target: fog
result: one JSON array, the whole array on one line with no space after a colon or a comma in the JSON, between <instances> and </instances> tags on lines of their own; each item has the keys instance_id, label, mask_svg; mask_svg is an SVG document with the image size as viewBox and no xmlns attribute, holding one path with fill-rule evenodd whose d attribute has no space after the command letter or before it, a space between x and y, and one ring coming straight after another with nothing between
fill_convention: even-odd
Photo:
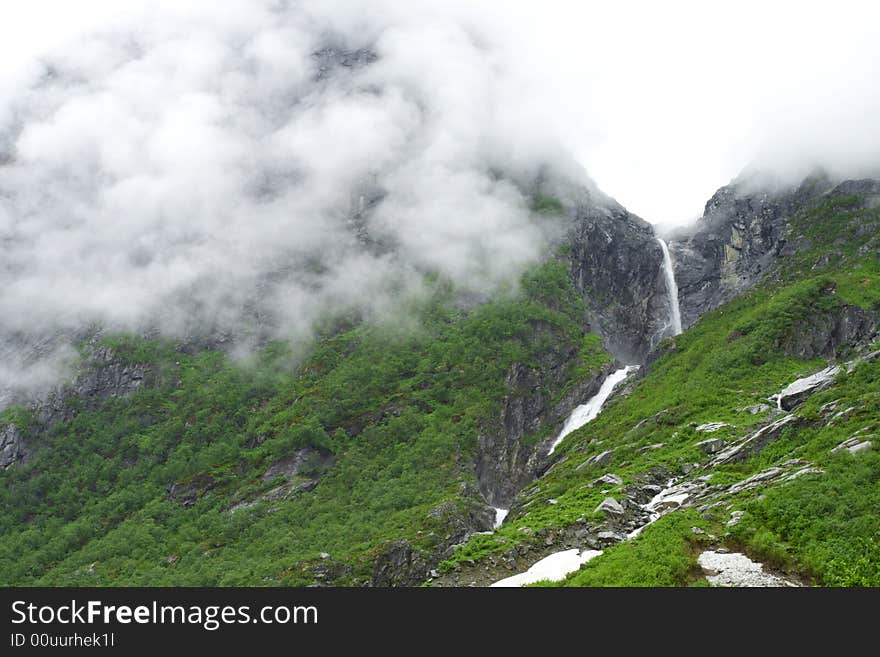
<instances>
[{"instance_id":1,"label":"fog","mask_svg":"<svg viewBox=\"0 0 880 657\"><path fill-rule=\"evenodd\" d=\"M479 296L505 286L546 251L547 229L530 214L527 186L541 171L584 186L592 180L631 210L658 224L691 221L714 190L750 165L791 180L819 165L841 176L870 174L880 160L878 10L868 3L742 5L723 13L698 3L614 3L613 7L549 0L545 3L377 0L228 0L217 2L35 0L26 7L0 8L0 335L17 337L0 350L0 385L44 385L71 356L63 338L49 342L31 336L67 336L89 325L118 330L157 329L171 336L238 330L255 322L294 342L308 337L317 319L338 310L385 316L423 294L423 273L434 272Z\"/></svg>"}]
</instances>

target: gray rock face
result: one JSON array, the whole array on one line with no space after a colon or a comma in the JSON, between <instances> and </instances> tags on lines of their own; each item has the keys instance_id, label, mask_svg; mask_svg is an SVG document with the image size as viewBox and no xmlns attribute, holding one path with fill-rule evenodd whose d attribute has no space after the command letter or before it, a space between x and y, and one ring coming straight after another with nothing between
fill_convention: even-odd
<instances>
[{"instance_id":1,"label":"gray rock face","mask_svg":"<svg viewBox=\"0 0 880 657\"><path fill-rule=\"evenodd\" d=\"M853 436L844 441L831 450L833 453L845 450L850 453L854 454L871 449L873 446L873 442L869 440L865 440L866 436Z\"/></svg>"},{"instance_id":2,"label":"gray rock face","mask_svg":"<svg viewBox=\"0 0 880 657\"><path fill-rule=\"evenodd\" d=\"M265 481L281 476L289 480L299 476L313 476L321 473L333 465L333 455L310 447L306 447L295 451L294 453L270 465L261 478Z\"/></svg>"},{"instance_id":3,"label":"gray rock face","mask_svg":"<svg viewBox=\"0 0 880 657\"><path fill-rule=\"evenodd\" d=\"M568 241L570 247L569 264L572 281L587 303L589 328L601 335L607 348L622 362L641 362L650 349L662 340L668 313L667 292L661 269L663 256L651 226L609 199L607 205L581 204L575 208L575 224Z\"/></svg>"},{"instance_id":4,"label":"gray rock face","mask_svg":"<svg viewBox=\"0 0 880 657\"><path fill-rule=\"evenodd\" d=\"M809 177L797 188L776 189L762 188L747 180L735 182L718 190L707 203L703 215L692 234L678 237L669 244L673 259L678 286L683 325L689 327L703 314L726 302L754 285L775 268L779 259L796 252L802 245L792 239L788 221L793 214L819 200L854 194L865 196L869 205L880 197L880 182L872 180L848 181L836 185L824 175ZM843 325L821 332L839 335L865 330L861 319L849 316ZM803 346L813 352L833 350L844 341L834 340L829 344L827 340Z\"/></svg>"},{"instance_id":5,"label":"gray rock face","mask_svg":"<svg viewBox=\"0 0 880 657\"><path fill-rule=\"evenodd\" d=\"M10 424L0 425L0 468L5 468L16 462L20 462L26 459L29 453L22 437L15 424L9 423Z\"/></svg>"},{"instance_id":6,"label":"gray rock face","mask_svg":"<svg viewBox=\"0 0 880 657\"><path fill-rule=\"evenodd\" d=\"M703 452L710 455L715 454L723 450L727 443L724 439L709 439L697 443L696 446L701 448Z\"/></svg>"},{"instance_id":7,"label":"gray rock face","mask_svg":"<svg viewBox=\"0 0 880 657\"><path fill-rule=\"evenodd\" d=\"M612 486L621 485L623 482L622 478L615 474L611 473L608 473L598 478L593 483L592 481L591 487L606 486Z\"/></svg>"},{"instance_id":8,"label":"gray rock face","mask_svg":"<svg viewBox=\"0 0 880 657\"><path fill-rule=\"evenodd\" d=\"M625 509L623 507L615 498L607 497L597 506L594 512L598 512L600 511L617 515L621 515L625 513Z\"/></svg>"},{"instance_id":9,"label":"gray rock face","mask_svg":"<svg viewBox=\"0 0 880 657\"><path fill-rule=\"evenodd\" d=\"M432 573L440 561L452 555L455 546L475 532L492 530L495 521L494 510L479 501L477 491L468 486L462 490L460 503L446 502L435 507L429 514L432 525L436 527L433 533L437 544L429 550L421 550L405 539L392 540L380 546L374 559L370 585L376 587L417 586L430 577L436 577Z\"/></svg>"},{"instance_id":10,"label":"gray rock face","mask_svg":"<svg viewBox=\"0 0 880 657\"><path fill-rule=\"evenodd\" d=\"M744 461L750 456L758 452L771 442L779 438L785 429L797 426L802 420L798 416L789 414L751 434L717 454L712 461L713 466Z\"/></svg>"},{"instance_id":11,"label":"gray rock face","mask_svg":"<svg viewBox=\"0 0 880 657\"><path fill-rule=\"evenodd\" d=\"M546 451L541 444L527 444L526 437L546 427L560 424L575 406L596 393L609 370L615 368L612 362L592 377L575 385L561 401L554 406L553 395L563 384L570 364L578 357L577 349L560 349L548 353L537 369L516 362L508 371L505 383L510 391L502 402L499 415L487 422L480 434L476 464L476 474L483 497L490 505L508 508L513 497L539 474ZM554 335L554 328L548 324L537 323L535 329Z\"/></svg>"},{"instance_id":12,"label":"gray rock face","mask_svg":"<svg viewBox=\"0 0 880 657\"><path fill-rule=\"evenodd\" d=\"M827 358L836 358L857 343L864 342L874 335L877 328L877 317L857 306L843 305L830 312L810 314L793 323L788 336L779 347L788 355L806 360L820 357Z\"/></svg>"},{"instance_id":13,"label":"gray rock face","mask_svg":"<svg viewBox=\"0 0 880 657\"><path fill-rule=\"evenodd\" d=\"M36 412L38 418L46 426L71 419L78 409L94 410L102 401L112 398L123 397L142 387L150 371L146 364L124 362L108 347L100 347L91 354L82 365L77 376L72 383L58 388L43 401L37 405ZM77 399L77 404L70 404L71 399Z\"/></svg>"},{"instance_id":14,"label":"gray rock face","mask_svg":"<svg viewBox=\"0 0 880 657\"><path fill-rule=\"evenodd\" d=\"M779 408L787 411L791 410L815 393L825 389L832 385L841 368L836 366L832 366L824 369L810 376L798 379L791 383L779 393L778 398Z\"/></svg>"}]
</instances>

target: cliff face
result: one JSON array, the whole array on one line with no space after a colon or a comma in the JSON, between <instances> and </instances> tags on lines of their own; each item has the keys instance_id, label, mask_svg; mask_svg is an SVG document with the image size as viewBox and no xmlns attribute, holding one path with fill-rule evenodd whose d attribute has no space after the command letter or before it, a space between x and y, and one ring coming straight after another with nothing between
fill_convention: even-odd
<instances>
[{"instance_id":1,"label":"cliff face","mask_svg":"<svg viewBox=\"0 0 880 657\"><path fill-rule=\"evenodd\" d=\"M707 203L703 214L692 233L680 237L670 243L678 285L683 325L691 326L705 313L730 300L738 294L752 287L775 269L781 260L810 245L801 236L792 234L790 221L793 215L821 201L856 194L869 200L880 195L880 182L871 180L846 181L838 184L823 176L815 176L805 180L797 187L781 189L760 188L748 182L735 182L718 190Z\"/></svg>"},{"instance_id":2,"label":"cliff face","mask_svg":"<svg viewBox=\"0 0 880 657\"><path fill-rule=\"evenodd\" d=\"M588 311L586 321L590 330L601 335L608 351L625 363L641 362L645 356L662 338L668 312L667 292L661 269L663 256L652 227L611 200L607 205L581 203L576 206L574 226L571 233L569 264L573 283L584 299Z\"/></svg>"}]
</instances>

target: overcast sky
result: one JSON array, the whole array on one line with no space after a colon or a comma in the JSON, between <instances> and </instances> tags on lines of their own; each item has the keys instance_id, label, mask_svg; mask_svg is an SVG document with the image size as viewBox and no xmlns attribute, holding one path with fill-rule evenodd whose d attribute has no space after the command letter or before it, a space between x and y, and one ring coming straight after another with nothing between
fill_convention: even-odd
<instances>
[{"instance_id":1,"label":"overcast sky","mask_svg":"<svg viewBox=\"0 0 880 657\"><path fill-rule=\"evenodd\" d=\"M706 199L751 161L803 164L811 158L838 167L876 157L880 138L880 3L868 1L804 2L739 0L735 2L607 2L477 0L443 3L486 15L518 47L523 67L544 78L542 110L549 124L555 125L598 185L634 212L653 222L683 223L699 214ZM148 0L32 0L4 3L0 9L0 59L6 81L37 53L62 46L78 33L141 13L144 7L160 4L182 13L196 11L223 12L224 1ZM344 11L361 3L327 0Z\"/></svg>"}]
</instances>

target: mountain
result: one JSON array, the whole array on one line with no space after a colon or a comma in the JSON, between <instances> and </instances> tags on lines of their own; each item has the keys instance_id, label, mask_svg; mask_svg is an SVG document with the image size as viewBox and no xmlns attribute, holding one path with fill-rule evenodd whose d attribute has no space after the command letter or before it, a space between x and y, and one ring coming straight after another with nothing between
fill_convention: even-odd
<instances>
[{"instance_id":1,"label":"mountain","mask_svg":"<svg viewBox=\"0 0 880 657\"><path fill-rule=\"evenodd\" d=\"M5 584L112 585L486 585L526 571L544 558L575 555L564 585L685 585L738 580L731 556L742 552L763 565L774 583L842 585L880 584L877 430L880 391L877 325L880 296L880 182L834 181L819 175L790 190L736 182L716 192L694 228L669 240L685 332L671 336L662 249L649 225L594 189L538 180L529 188L535 218L561 227L543 261L524 274L518 287L474 301L441 277L425 279L431 294L411 309L415 325L355 318L328 319L303 359L281 340L264 343L253 363L243 365L223 345L93 331L78 336L79 366L75 378L37 401L9 407L0 415L2 518L0 522L0 575ZM570 413L599 393L611 396L594 419L556 441ZM615 371L624 383L599 390Z\"/></svg>"}]
</instances>

